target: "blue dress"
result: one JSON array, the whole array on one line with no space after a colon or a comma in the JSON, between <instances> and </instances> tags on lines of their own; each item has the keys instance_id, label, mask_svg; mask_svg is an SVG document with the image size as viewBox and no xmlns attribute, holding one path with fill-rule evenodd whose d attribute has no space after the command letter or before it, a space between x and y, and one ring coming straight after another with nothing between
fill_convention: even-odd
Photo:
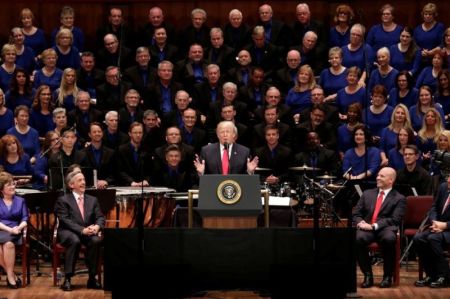
<instances>
[{"instance_id":1,"label":"blue dress","mask_svg":"<svg viewBox=\"0 0 450 299\"><path fill-rule=\"evenodd\" d=\"M432 68L433 67L429 66L423 69L420 73L416 81L416 85L415 86L418 90L421 86L425 85L429 86L432 90L432 93L436 93L437 87L438 82L437 77L434 77L432 72Z\"/></svg>"},{"instance_id":2,"label":"blue dress","mask_svg":"<svg viewBox=\"0 0 450 299\"><path fill-rule=\"evenodd\" d=\"M34 157L36 155L40 152L39 135L37 131L33 128L30 127L29 131L27 133L23 134L19 133L16 128L15 126L14 126L7 130L7 133L16 136L19 141L21 144L24 150L30 157Z\"/></svg>"},{"instance_id":3,"label":"blue dress","mask_svg":"<svg viewBox=\"0 0 450 299\"><path fill-rule=\"evenodd\" d=\"M343 171L347 171L352 166L351 174L355 176L359 175L365 172L366 170L371 172L371 178L375 179L379 168L381 163L380 152L378 148L374 147L368 147L365 154L361 156L358 156L355 151L355 148L352 148L346 151L344 155L342 167ZM366 159L367 161L367 168L366 165ZM367 154L367 159L365 158Z\"/></svg>"},{"instance_id":4,"label":"blue dress","mask_svg":"<svg viewBox=\"0 0 450 299\"><path fill-rule=\"evenodd\" d=\"M343 34L336 30L336 27L332 27L331 29L330 27L329 42L329 48L334 47L343 47L349 44L350 40L350 28Z\"/></svg>"},{"instance_id":5,"label":"blue dress","mask_svg":"<svg viewBox=\"0 0 450 299\"><path fill-rule=\"evenodd\" d=\"M31 48L36 55L40 55L46 48L47 50L47 42L46 40L44 31L42 29L38 28L36 32L32 35L26 35L24 34L25 39L24 40L24 45Z\"/></svg>"},{"instance_id":6,"label":"blue dress","mask_svg":"<svg viewBox=\"0 0 450 299\"><path fill-rule=\"evenodd\" d=\"M14 126L14 116L13 112L9 109L7 108L6 112L2 115L0 115L0 137L4 136L6 134L7 130Z\"/></svg>"},{"instance_id":7,"label":"blue dress","mask_svg":"<svg viewBox=\"0 0 450 299\"><path fill-rule=\"evenodd\" d=\"M9 89L10 85L10 83L13 77L13 73L11 73L7 72L4 68L0 66L0 88L5 92Z\"/></svg>"},{"instance_id":8,"label":"blue dress","mask_svg":"<svg viewBox=\"0 0 450 299\"><path fill-rule=\"evenodd\" d=\"M353 66L357 66L362 72L367 70L365 69L369 69L369 73L373 67L373 64L375 59L375 55L373 50L370 45L364 43L358 50L354 51L349 50L348 45L341 48L343 52L343 60L342 64L346 67L349 68Z\"/></svg>"},{"instance_id":9,"label":"blue dress","mask_svg":"<svg viewBox=\"0 0 450 299\"><path fill-rule=\"evenodd\" d=\"M397 146L398 133L395 132L387 127L386 127L381 130L380 139L380 147L379 145L380 150L386 154L387 157L389 152L389 151Z\"/></svg>"},{"instance_id":10,"label":"blue dress","mask_svg":"<svg viewBox=\"0 0 450 299\"><path fill-rule=\"evenodd\" d=\"M52 91L56 90L60 85L63 73L60 69L56 68L53 74L49 77L48 77L43 73L42 69L36 71L35 73L33 87L37 89L39 86L44 84L49 86L51 90Z\"/></svg>"},{"instance_id":11,"label":"blue dress","mask_svg":"<svg viewBox=\"0 0 450 299\"><path fill-rule=\"evenodd\" d=\"M8 90L5 95L6 103L6 107L10 109L12 111L14 111L16 107L20 105L24 105L28 107L30 109L34 98L35 91L33 88L31 94L18 94L16 95L12 94L11 90Z\"/></svg>"},{"instance_id":12,"label":"blue dress","mask_svg":"<svg viewBox=\"0 0 450 299\"><path fill-rule=\"evenodd\" d=\"M410 107L409 112L413 129L417 132L419 131L423 124L424 112L423 114L420 110L419 112L418 109L417 105L412 105L414 106ZM444 120L444 112L440 104L436 103L434 107L440 114L441 115L441 119Z\"/></svg>"},{"instance_id":13,"label":"blue dress","mask_svg":"<svg viewBox=\"0 0 450 299\"><path fill-rule=\"evenodd\" d=\"M38 157L37 155L35 164L33 170L33 178L34 176L35 180L33 183L33 189L41 190L45 190L47 186L44 182L44 179L47 174L48 168L48 160L47 156Z\"/></svg>"},{"instance_id":14,"label":"blue dress","mask_svg":"<svg viewBox=\"0 0 450 299\"><path fill-rule=\"evenodd\" d=\"M61 70L63 70L67 68L72 68L76 70L76 69L80 68L80 55L79 50L75 47L71 47L69 52L66 54L61 53L58 47L53 47L53 48L56 52L58 56L56 67Z\"/></svg>"},{"instance_id":15,"label":"blue dress","mask_svg":"<svg viewBox=\"0 0 450 299\"><path fill-rule=\"evenodd\" d=\"M372 47L375 53L382 47L386 47L388 48L393 45L398 43L400 39L400 35L403 29L402 26L397 25L393 31L388 32L384 30L382 24L377 24L372 26L369 31L366 38L366 42Z\"/></svg>"},{"instance_id":16,"label":"blue dress","mask_svg":"<svg viewBox=\"0 0 450 299\"><path fill-rule=\"evenodd\" d=\"M400 153L398 149L394 147L395 148L390 149L387 156L389 160L388 165L396 170L399 170L405 167L404 159L402 154Z\"/></svg>"},{"instance_id":17,"label":"blue dress","mask_svg":"<svg viewBox=\"0 0 450 299\"><path fill-rule=\"evenodd\" d=\"M338 109L340 114L346 114L348 109L348 105L355 103L360 103L364 108L366 104L366 92L365 88L361 87L358 91L352 94L348 94L345 90L345 88L342 89L338 91L335 103Z\"/></svg>"},{"instance_id":18,"label":"blue dress","mask_svg":"<svg viewBox=\"0 0 450 299\"><path fill-rule=\"evenodd\" d=\"M30 74L35 70L37 66L36 62L35 57L36 56L33 50L29 47L25 46L22 54L16 56L16 60L15 62L17 66L19 66L24 69Z\"/></svg>"},{"instance_id":19,"label":"blue dress","mask_svg":"<svg viewBox=\"0 0 450 299\"><path fill-rule=\"evenodd\" d=\"M390 123L391 116L393 112L393 108L388 105L387 104L385 108L381 113L377 114L373 113L369 107L366 111L366 109L363 110L362 115L363 121L370 129L372 136L381 136L381 133L382 129L389 125Z\"/></svg>"},{"instance_id":20,"label":"blue dress","mask_svg":"<svg viewBox=\"0 0 450 299\"><path fill-rule=\"evenodd\" d=\"M379 84L384 86L388 92L394 87L395 87L395 79L398 74L397 70L393 68L388 74L384 75L382 75L378 69L373 70L371 73L368 85L368 90L371 91L375 85Z\"/></svg>"},{"instance_id":21,"label":"blue dress","mask_svg":"<svg viewBox=\"0 0 450 299\"><path fill-rule=\"evenodd\" d=\"M25 202L24 198L14 195L13 198L12 204L10 209L7 207L3 199L4 198L0 198L0 222L9 227L12 228L19 225L22 221L28 221L28 209ZM0 245L10 241L17 245L21 245L21 235L12 235L8 232L2 230L0 233Z\"/></svg>"},{"instance_id":22,"label":"blue dress","mask_svg":"<svg viewBox=\"0 0 450 299\"><path fill-rule=\"evenodd\" d=\"M74 26L71 30L73 37L73 41L72 46L76 47L79 51L83 51L84 49L85 39L83 31L79 28ZM56 36L60 29L60 27L57 27L52 31L51 36L51 45L52 47L56 45L55 40Z\"/></svg>"},{"instance_id":23,"label":"blue dress","mask_svg":"<svg viewBox=\"0 0 450 299\"><path fill-rule=\"evenodd\" d=\"M4 165L3 166L6 172L10 173L12 175L19 175L17 176L26 175L31 175L33 174L33 170L30 161L30 157L26 154L24 153L15 164L11 164L6 160L4 160L0 159L0 165Z\"/></svg>"},{"instance_id":24,"label":"blue dress","mask_svg":"<svg viewBox=\"0 0 450 299\"><path fill-rule=\"evenodd\" d=\"M397 88L392 88L389 93L389 98L388 105L392 107L394 107L401 103L405 105L409 108L416 104L418 100L419 93L417 88L413 87L414 88L410 89L406 96L402 97L399 96Z\"/></svg>"},{"instance_id":25,"label":"blue dress","mask_svg":"<svg viewBox=\"0 0 450 299\"><path fill-rule=\"evenodd\" d=\"M421 24L417 26L414 30L413 34L413 38L418 46L423 49L433 49L441 44L443 39L443 35L445 30L445 25L439 22L434 25L434 27L427 31L424 31Z\"/></svg>"},{"instance_id":26,"label":"blue dress","mask_svg":"<svg viewBox=\"0 0 450 299\"><path fill-rule=\"evenodd\" d=\"M291 88L288 93L285 100L286 105L290 107L293 114L302 112L304 110L308 108L312 105L311 98L311 90L307 90L302 92L297 92L292 88Z\"/></svg>"},{"instance_id":27,"label":"blue dress","mask_svg":"<svg viewBox=\"0 0 450 299\"><path fill-rule=\"evenodd\" d=\"M328 67L327 69L325 69L321 72L319 81L319 85L323 88L325 96L326 96L337 93L340 89L344 88L347 84L346 78L347 76L347 72L346 70L342 72L342 73L338 75L334 75L330 70Z\"/></svg>"},{"instance_id":28,"label":"blue dress","mask_svg":"<svg viewBox=\"0 0 450 299\"><path fill-rule=\"evenodd\" d=\"M348 150L353 147L353 135L352 137L353 132L348 128L347 124L343 124L338 127L337 131L338 143L337 147L338 151L344 153Z\"/></svg>"},{"instance_id":29,"label":"blue dress","mask_svg":"<svg viewBox=\"0 0 450 299\"><path fill-rule=\"evenodd\" d=\"M397 44L393 45L389 48L390 52L390 65L399 71L406 71L411 72L412 76L414 77L419 70L420 68L421 58L421 54L420 50L416 50L414 57L410 62L406 62L405 59L405 53L401 52L399 49Z\"/></svg>"},{"instance_id":30,"label":"blue dress","mask_svg":"<svg viewBox=\"0 0 450 299\"><path fill-rule=\"evenodd\" d=\"M45 137L45 134L49 131L54 130L56 126L54 122L53 123L53 118L52 113L46 114L42 114L41 111L37 111L33 109L32 108L30 115L29 125L33 128L38 131L40 137Z\"/></svg>"}]
</instances>

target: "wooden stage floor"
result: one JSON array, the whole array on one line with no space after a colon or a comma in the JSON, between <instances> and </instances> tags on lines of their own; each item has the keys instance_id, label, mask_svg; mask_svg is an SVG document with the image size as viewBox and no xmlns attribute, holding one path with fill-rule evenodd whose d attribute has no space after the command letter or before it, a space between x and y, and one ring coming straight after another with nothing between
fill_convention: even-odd
<instances>
[{"instance_id":1,"label":"wooden stage floor","mask_svg":"<svg viewBox=\"0 0 450 299\"><path fill-rule=\"evenodd\" d=\"M3 274L0 281L0 298L15 299L30 299L59 298L90 299L111 298L111 293L95 290L90 290L86 289L87 274L82 274L74 277L72 281L75 289L71 292L64 292L58 288L52 285L53 281L51 277L44 276L38 277L34 275L31 278L31 284L25 288L14 290L6 288L6 278ZM365 298L392 298L437 299L450 299L450 288L441 289L419 288L413 286L414 281L417 279L417 263L411 261L407 272L403 264L401 268L401 282L399 287L395 287L388 289L381 289L376 286L369 289L357 288L357 294ZM236 291L218 291L210 292L203 297L191 297L194 298L234 299L247 298L269 298L267 297L261 297L257 294L252 292L234 290ZM382 277L382 265L380 264L373 267L375 279L375 284L379 283ZM41 271L45 273L51 273L51 267L47 263L41 266ZM309 298L304 295L304 290L299 289L299 298ZM358 270L358 286L363 278ZM149 294L151 294L151 285L149 285ZM144 298L151 298L151 296L147 296ZM32 266L32 272L35 266ZM18 267L16 270L21 271Z\"/></svg>"}]
</instances>

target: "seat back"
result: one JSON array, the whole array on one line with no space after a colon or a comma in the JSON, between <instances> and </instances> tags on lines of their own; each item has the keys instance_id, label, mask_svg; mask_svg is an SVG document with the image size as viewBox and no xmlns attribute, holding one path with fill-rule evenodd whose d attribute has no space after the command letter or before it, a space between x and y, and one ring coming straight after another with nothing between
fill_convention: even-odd
<instances>
[{"instance_id":1,"label":"seat back","mask_svg":"<svg viewBox=\"0 0 450 299\"><path fill-rule=\"evenodd\" d=\"M430 194L430 196L408 196L406 199L406 213L403 220L403 225L404 229L413 228L417 229L420 225L423 220L426 216L428 212L431 208L433 202L433 198Z\"/></svg>"}]
</instances>

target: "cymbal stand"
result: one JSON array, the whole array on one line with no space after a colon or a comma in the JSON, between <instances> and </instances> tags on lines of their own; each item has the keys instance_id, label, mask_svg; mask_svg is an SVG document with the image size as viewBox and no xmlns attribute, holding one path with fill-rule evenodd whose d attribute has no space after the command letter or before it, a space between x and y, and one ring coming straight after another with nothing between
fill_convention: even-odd
<instances>
[{"instance_id":1,"label":"cymbal stand","mask_svg":"<svg viewBox=\"0 0 450 299\"><path fill-rule=\"evenodd\" d=\"M337 196L343 188L336 190L336 193L333 193L331 197L329 198L329 202L327 202L327 204L330 208L331 213L333 216L333 225L335 226L339 223L345 226L345 224L336 212L334 206L334 201ZM342 187L345 187L347 182L348 182L348 179L345 179L344 184L343 182Z\"/></svg>"}]
</instances>

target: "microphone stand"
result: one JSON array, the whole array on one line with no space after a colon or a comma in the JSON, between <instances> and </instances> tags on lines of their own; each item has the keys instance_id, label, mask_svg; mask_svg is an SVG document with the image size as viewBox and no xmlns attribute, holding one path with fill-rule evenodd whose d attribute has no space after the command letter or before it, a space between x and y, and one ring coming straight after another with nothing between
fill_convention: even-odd
<instances>
[{"instance_id":1,"label":"microphone stand","mask_svg":"<svg viewBox=\"0 0 450 299\"><path fill-rule=\"evenodd\" d=\"M141 197L137 198L136 205L136 223L138 230L137 247L138 245L138 263L143 265L144 259L143 261L144 247L144 215L143 211L144 191L144 187L143 183L144 179L144 158L142 157L143 153L141 151L141 146L139 146L138 153L138 163L141 182Z\"/></svg>"}]
</instances>

